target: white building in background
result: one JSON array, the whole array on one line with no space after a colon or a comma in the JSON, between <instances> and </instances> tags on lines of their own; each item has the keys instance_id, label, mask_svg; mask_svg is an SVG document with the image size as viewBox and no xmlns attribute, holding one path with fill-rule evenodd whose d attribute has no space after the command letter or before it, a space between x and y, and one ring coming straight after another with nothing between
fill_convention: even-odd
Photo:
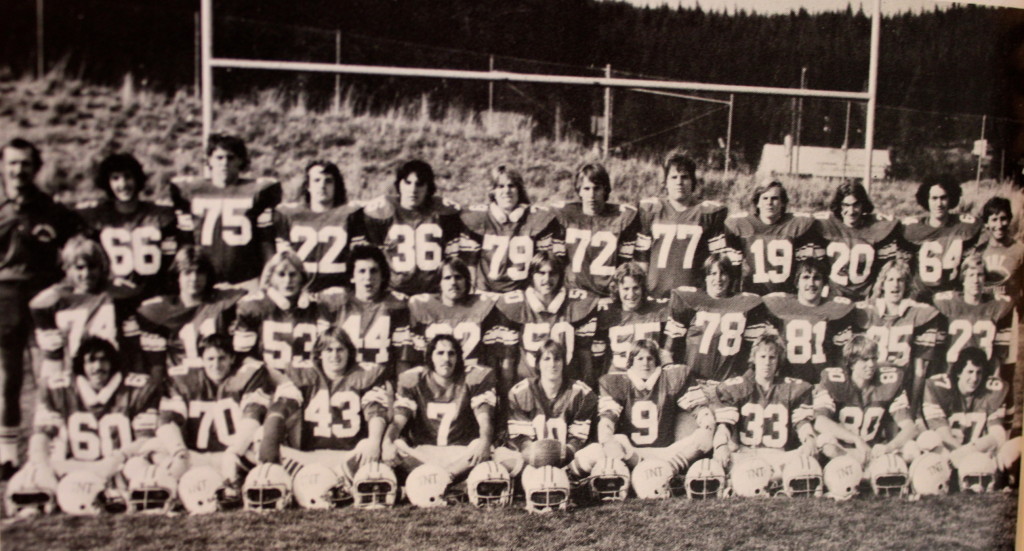
<instances>
[{"instance_id":1,"label":"white building in background","mask_svg":"<svg viewBox=\"0 0 1024 551\"><path fill-rule=\"evenodd\" d=\"M765 177L787 175L791 174L804 177L843 178L862 178L866 161L866 149L848 149L811 146L788 146L784 144L764 144L757 174ZM874 149L872 161L872 179L885 179L891 166L890 150Z\"/></svg>"}]
</instances>

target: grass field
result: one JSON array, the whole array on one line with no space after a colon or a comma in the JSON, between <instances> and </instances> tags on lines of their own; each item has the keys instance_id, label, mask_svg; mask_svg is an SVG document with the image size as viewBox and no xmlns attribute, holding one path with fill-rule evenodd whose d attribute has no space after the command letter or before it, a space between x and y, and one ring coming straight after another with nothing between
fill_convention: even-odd
<instances>
[{"instance_id":1,"label":"grass field","mask_svg":"<svg viewBox=\"0 0 1024 551\"><path fill-rule=\"evenodd\" d=\"M418 510L404 505L389 511L290 511L276 514L224 513L206 516L157 517L141 515L82 518L56 517L11 523L1 531L3 549L130 549L134 551L176 549L309 549L332 548L367 549L586 549L609 550L636 549L805 549L809 550L898 549L956 550L961 549L1013 549L1016 494L942 496L913 502L902 499L863 498L839 503L826 499L729 499L699 502L680 499L659 502L637 501L576 509L572 512L538 516L519 509L477 510L465 504L446 510Z\"/></svg>"},{"instance_id":2,"label":"grass field","mask_svg":"<svg viewBox=\"0 0 1024 551\"><path fill-rule=\"evenodd\" d=\"M466 506L440 511L423 511L404 506L388 512L341 511L326 513L295 511L265 516L237 513L200 517L115 516L87 519L58 516L27 521L5 520L0 533L2 549L291 549L295 548L594 549L990 549L1011 548L1017 508L1016 493L981 496L958 495L918 501L866 498L844 503L821 500L750 500L638 502L578 509L574 512L543 517L530 516L521 510L478 511ZM324 157L340 164L351 198L369 199L389 189L396 165L409 158L422 158L435 166L441 194L465 205L484 200L487 169L502 161L522 169L534 200L569 198L573 171L581 162L599 160L598 152L579 143L534 138L530 120L514 113L497 113L488 130L479 114L452 110L440 119L428 117L427 100L383 113L358 113L349 100L338 113L311 113L299 105L287 105L279 94L265 92L250 100L218 105L215 129L240 135L249 143L253 159L252 175L276 175L294 192L307 161ZM39 181L67 202L99 193L90 184L92 169L104 155L115 150L133 152L151 174L155 194L172 175L198 173L202 160L198 102L184 92L171 97L127 88L120 90L91 86L55 73L42 80L0 80L0 142L19 135L40 145L46 162ZM613 176L615 200L632 202L660 192L660 170L656 159L614 157L606 162ZM719 199L737 211L748 208L747 197L757 178L750 174L699 171L702 198ZM912 197L916 182L877 181L871 193L878 210L900 217L920 212ZM793 210L824 209L834 183L814 180L787 180ZM1013 198L1016 218L1021 216L1022 194L1005 184L988 181L964 186L964 209L975 214L986 199L997 194ZM33 410L32 387L26 384L25 412Z\"/></svg>"}]
</instances>

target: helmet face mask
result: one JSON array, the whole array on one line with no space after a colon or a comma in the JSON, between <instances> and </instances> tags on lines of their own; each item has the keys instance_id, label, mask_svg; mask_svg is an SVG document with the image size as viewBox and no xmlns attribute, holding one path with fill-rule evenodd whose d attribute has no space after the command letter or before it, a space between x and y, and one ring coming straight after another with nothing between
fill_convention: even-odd
<instances>
[{"instance_id":1,"label":"helmet face mask","mask_svg":"<svg viewBox=\"0 0 1024 551\"><path fill-rule=\"evenodd\" d=\"M48 465L30 463L15 473L8 483L5 492L5 504L8 514L33 514L38 513L49 514L55 511L57 507L57 495L58 481L56 475Z\"/></svg>"},{"instance_id":2,"label":"helmet face mask","mask_svg":"<svg viewBox=\"0 0 1024 551\"><path fill-rule=\"evenodd\" d=\"M510 474L502 465L494 461L488 461L481 463L474 467L467 478L466 484L469 502L478 507L499 506L507 506L511 504L513 487Z\"/></svg>"},{"instance_id":3,"label":"helmet face mask","mask_svg":"<svg viewBox=\"0 0 1024 551\"><path fill-rule=\"evenodd\" d=\"M592 497L601 501L622 501L626 499L630 488L631 473L624 463L618 459L606 458L596 466L588 480L588 486Z\"/></svg>"},{"instance_id":4,"label":"helmet face mask","mask_svg":"<svg viewBox=\"0 0 1024 551\"><path fill-rule=\"evenodd\" d=\"M548 465L538 468L529 466L523 471L522 482L526 499L526 508L529 512L538 513L546 513L558 510L565 510L569 507L570 487L568 477L563 469Z\"/></svg>"},{"instance_id":5,"label":"helmet face mask","mask_svg":"<svg viewBox=\"0 0 1024 551\"><path fill-rule=\"evenodd\" d=\"M152 514L161 514L169 512L173 507L177 494L178 481L166 470L157 465L149 465L141 476L130 482L128 496L128 508L133 512L140 512Z\"/></svg>"},{"instance_id":6,"label":"helmet face mask","mask_svg":"<svg viewBox=\"0 0 1024 551\"><path fill-rule=\"evenodd\" d=\"M823 473L819 463L812 457L801 455L786 462L783 468L783 493L790 497L816 497L822 495L824 486L823 479Z\"/></svg>"},{"instance_id":7,"label":"helmet face mask","mask_svg":"<svg viewBox=\"0 0 1024 551\"><path fill-rule=\"evenodd\" d=\"M726 488L725 472L720 463L713 459L703 459L694 463L689 469L685 478L685 493L691 499L704 499L724 496Z\"/></svg>"},{"instance_id":8,"label":"helmet face mask","mask_svg":"<svg viewBox=\"0 0 1024 551\"><path fill-rule=\"evenodd\" d=\"M386 508L394 505L397 498L398 485L393 470L385 464L378 462L372 462L364 465L354 475L352 485L352 495L355 507L369 509Z\"/></svg>"},{"instance_id":9,"label":"helmet face mask","mask_svg":"<svg viewBox=\"0 0 1024 551\"><path fill-rule=\"evenodd\" d=\"M292 500L291 478L282 466L274 463L262 463L255 468L246 476L242 494L244 510L255 511L281 510L287 508Z\"/></svg>"},{"instance_id":10,"label":"helmet face mask","mask_svg":"<svg viewBox=\"0 0 1024 551\"><path fill-rule=\"evenodd\" d=\"M909 470L906 463L900 456L893 454L887 454L874 459L869 466L869 476L873 492L876 496L903 496L908 493L910 480Z\"/></svg>"},{"instance_id":11,"label":"helmet face mask","mask_svg":"<svg viewBox=\"0 0 1024 551\"><path fill-rule=\"evenodd\" d=\"M958 462L957 467L959 488L961 492L982 493L993 491L995 487L997 466L995 459L990 455L980 452L972 452Z\"/></svg>"}]
</instances>

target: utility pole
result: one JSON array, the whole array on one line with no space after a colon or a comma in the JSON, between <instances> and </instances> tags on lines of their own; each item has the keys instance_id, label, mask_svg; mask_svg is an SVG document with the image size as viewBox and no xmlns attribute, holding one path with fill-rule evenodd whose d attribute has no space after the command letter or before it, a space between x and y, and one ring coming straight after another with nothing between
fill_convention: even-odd
<instances>
[{"instance_id":1,"label":"utility pole","mask_svg":"<svg viewBox=\"0 0 1024 551\"><path fill-rule=\"evenodd\" d=\"M606 86L604 90L604 123L605 123L602 148L603 158L607 159L609 155L612 127L612 93L611 88ZM610 79L612 75L611 65L607 64L605 70L605 76Z\"/></svg>"},{"instance_id":2,"label":"utility pole","mask_svg":"<svg viewBox=\"0 0 1024 551\"><path fill-rule=\"evenodd\" d=\"M797 100L795 139L794 163L794 171L798 176L800 173L800 167L799 162L801 142L802 113L803 105L803 99L802 97ZM800 89L806 88L806 81L807 67L802 67L800 82Z\"/></svg>"},{"instance_id":3,"label":"utility pole","mask_svg":"<svg viewBox=\"0 0 1024 551\"><path fill-rule=\"evenodd\" d=\"M36 0L36 26L37 66L36 68L37 78L42 78L45 72L44 30L44 0Z\"/></svg>"},{"instance_id":4,"label":"utility pole","mask_svg":"<svg viewBox=\"0 0 1024 551\"><path fill-rule=\"evenodd\" d=\"M488 99L487 122L486 126L488 133L491 133L493 114L494 92L494 81L490 80L488 83ZM489 55L489 71L493 73L495 68L494 55Z\"/></svg>"},{"instance_id":5,"label":"utility pole","mask_svg":"<svg viewBox=\"0 0 1024 551\"><path fill-rule=\"evenodd\" d=\"M870 52L869 61L868 101L866 118L865 139L865 169L863 184L867 192L871 191L873 168L873 158L875 125L877 98L879 57L881 26L881 0L874 0L871 27Z\"/></svg>"},{"instance_id":6,"label":"utility pole","mask_svg":"<svg viewBox=\"0 0 1024 551\"><path fill-rule=\"evenodd\" d=\"M213 68L211 64L213 44L213 17L212 0L201 0L201 17L202 45L201 49L202 77L202 102L203 149L205 150L212 130L213 115L212 111L213 93Z\"/></svg>"}]
</instances>

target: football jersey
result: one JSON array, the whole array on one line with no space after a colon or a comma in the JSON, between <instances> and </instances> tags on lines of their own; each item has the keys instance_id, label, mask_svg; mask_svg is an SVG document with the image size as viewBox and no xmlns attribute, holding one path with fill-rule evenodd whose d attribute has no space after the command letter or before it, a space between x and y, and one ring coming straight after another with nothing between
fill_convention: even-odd
<instances>
[{"instance_id":1,"label":"football jersey","mask_svg":"<svg viewBox=\"0 0 1024 551\"><path fill-rule=\"evenodd\" d=\"M508 436L513 447L521 450L526 442L544 439L554 439L576 451L582 448L589 438L592 420L596 416L598 397L589 386L579 381L565 378L555 397L551 400L544 392L538 378L523 379L511 388L508 398Z\"/></svg>"},{"instance_id":2,"label":"football jersey","mask_svg":"<svg viewBox=\"0 0 1024 551\"><path fill-rule=\"evenodd\" d=\"M852 338L854 323L854 306L848 299L837 297L826 299L818 306L807 306L800 303L796 296L782 293L774 293L764 297L765 306L772 317L770 323L774 324L785 341L788 370L785 375L804 380L812 384L817 384L822 369L827 366L840 364L843 346Z\"/></svg>"},{"instance_id":3,"label":"football jersey","mask_svg":"<svg viewBox=\"0 0 1024 551\"><path fill-rule=\"evenodd\" d=\"M476 205L461 213L461 233L459 243L460 256L473 271L476 288L482 291L505 292L525 288L528 284L529 264L535 252L552 249L554 238L560 229L553 213L547 208L529 205L520 205L508 215L492 203L485 205Z\"/></svg>"},{"instance_id":4,"label":"football jersey","mask_svg":"<svg viewBox=\"0 0 1024 551\"><path fill-rule=\"evenodd\" d=\"M596 374L592 373L591 349L596 327L596 297L578 289L568 290L563 288L546 307L531 287L524 291L513 291L502 295L496 304L496 308L502 315L501 322L484 337L486 341L499 342L515 350L508 355L518 354L518 361L515 382L537 375L534 355L548 338L559 341L566 349L566 376L584 381L596 379Z\"/></svg>"},{"instance_id":5,"label":"football jersey","mask_svg":"<svg viewBox=\"0 0 1024 551\"><path fill-rule=\"evenodd\" d=\"M100 242L110 261L110 273L113 278L120 278L134 287L138 297L144 299L173 290L169 285L170 279L169 270L179 245L191 242L192 236L185 232L179 232L173 208L142 201L135 212L125 214L118 212L114 201L84 203L78 206L78 212L91 229L90 234Z\"/></svg>"},{"instance_id":6,"label":"football jersey","mask_svg":"<svg viewBox=\"0 0 1024 551\"><path fill-rule=\"evenodd\" d=\"M23 202L8 199L0 201L0 282L28 282L33 290L42 289L58 280L62 274L59 261L59 251L66 241L83 227L83 223L77 214L52 200L49 196L39 190L28 195Z\"/></svg>"},{"instance_id":7,"label":"football jersey","mask_svg":"<svg viewBox=\"0 0 1024 551\"><path fill-rule=\"evenodd\" d=\"M29 306L36 329L36 338L46 360L64 363L65 369L70 370L71 362L81 343L86 337L98 337L108 341L118 349L120 362L129 370L138 370L140 358L139 340L140 331L134 311L135 301L122 297L127 293L123 288L111 287L96 294L76 293L68 282L53 284L30 301Z\"/></svg>"},{"instance_id":8,"label":"football jersey","mask_svg":"<svg viewBox=\"0 0 1024 551\"><path fill-rule=\"evenodd\" d=\"M929 429L948 425L956 438L962 440L962 444L967 444L983 436L987 431L987 427L1001 425L1005 416L1004 401L1007 390L1005 385L998 377L992 377L982 383L972 396L963 396L947 374L939 374L926 379L922 412Z\"/></svg>"},{"instance_id":9,"label":"football jersey","mask_svg":"<svg viewBox=\"0 0 1024 551\"><path fill-rule=\"evenodd\" d=\"M940 324L939 312L932 306L907 298L900 301L894 309L888 308L885 302L880 299L858 303L855 314L857 330L863 333L878 344L878 361L879 365L901 368L904 378L910 378L912 359L921 359L930 362L936 358Z\"/></svg>"},{"instance_id":10,"label":"football jersey","mask_svg":"<svg viewBox=\"0 0 1024 551\"><path fill-rule=\"evenodd\" d=\"M381 248L387 258L391 271L390 283L391 289L409 295L438 291L441 273L441 264L445 257L457 255L459 248L459 209L457 205L434 195L421 209L412 210L401 207L396 196L390 195L376 199L364 207L367 238L368 242Z\"/></svg>"},{"instance_id":11,"label":"football jersey","mask_svg":"<svg viewBox=\"0 0 1024 551\"><path fill-rule=\"evenodd\" d=\"M235 319L235 307L238 301L245 293L240 290L213 291L205 302L189 307L184 306L177 296L172 295L152 298L144 302L138 310L137 317L141 331L140 342L144 356L151 367L165 373L168 368L179 367L202 367L198 346L203 338L213 334L227 334Z\"/></svg>"},{"instance_id":12,"label":"football jersey","mask_svg":"<svg viewBox=\"0 0 1024 551\"><path fill-rule=\"evenodd\" d=\"M601 297L610 296L609 286L618 265L633 259L639 224L638 211L631 205L607 204L604 213L594 216L583 214L581 202L566 203L554 210L563 231L564 242L555 244L556 251L564 246L567 262L565 285L571 289L581 289Z\"/></svg>"},{"instance_id":13,"label":"football jersey","mask_svg":"<svg viewBox=\"0 0 1024 551\"><path fill-rule=\"evenodd\" d=\"M674 339L683 335L677 324L672 323L667 299L648 299L634 311L629 312L624 310L618 302L606 297L598 302L596 331L591 350L595 359L595 364L602 374L610 370L624 372L627 368L627 358L634 342L641 339L646 339L656 342L664 351L672 348Z\"/></svg>"},{"instance_id":14,"label":"football jersey","mask_svg":"<svg viewBox=\"0 0 1024 551\"><path fill-rule=\"evenodd\" d=\"M180 181L169 186L180 229L194 233L194 240L208 256L220 281L236 283L259 277L265 260L274 249L273 211L282 198L281 184L272 179L243 180L239 184L223 188L214 186L209 180L201 179L189 182Z\"/></svg>"},{"instance_id":15,"label":"football jersey","mask_svg":"<svg viewBox=\"0 0 1024 551\"><path fill-rule=\"evenodd\" d=\"M262 359L268 368L282 370L291 367L312 367L313 347L319 333L327 329L330 322L324 318L319 303L313 301L303 292L293 302L271 289L246 295L238 302L235 324L232 332L234 349L237 353L246 354Z\"/></svg>"},{"instance_id":16,"label":"football jersey","mask_svg":"<svg viewBox=\"0 0 1024 551\"><path fill-rule=\"evenodd\" d=\"M403 433L410 445L434 445L439 446L466 445L481 435L474 411L481 407L494 408L496 404L495 375L490 368L479 366L467 366L464 377L447 388L442 388L432 380L431 372L423 365L409 370L399 376L394 407L396 413L402 413L410 419Z\"/></svg>"},{"instance_id":17,"label":"football jersey","mask_svg":"<svg viewBox=\"0 0 1024 551\"><path fill-rule=\"evenodd\" d=\"M169 381L167 394L159 403L159 424L175 423L180 426L187 449L205 452L224 451L231 443L243 418L253 419L262 422L275 388L266 369L261 362L246 358L237 369L218 385L210 381L202 367L175 367L168 370Z\"/></svg>"},{"instance_id":18,"label":"football jersey","mask_svg":"<svg viewBox=\"0 0 1024 551\"><path fill-rule=\"evenodd\" d=\"M636 258L641 261L649 262L647 286L649 294L654 297L665 298L678 286L703 286L702 270L703 264L710 253L724 247L724 223L727 216L727 208L719 202L707 201L680 209L670 200L662 198L648 198L640 202L639 211L641 228L636 241Z\"/></svg>"},{"instance_id":19,"label":"football jersey","mask_svg":"<svg viewBox=\"0 0 1024 551\"><path fill-rule=\"evenodd\" d=\"M287 248L293 250L302 261L309 278L307 290L315 292L328 287L343 286L348 283L347 262L350 246L365 243L365 230L362 223L363 211L347 205L338 207L322 212L314 212L304 205L291 203L282 206L277 210L275 221L278 251Z\"/></svg>"},{"instance_id":20,"label":"football jersey","mask_svg":"<svg viewBox=\"0 0 1024 551\"><path fill-rule=\"evenodd\" d=\"M677 346L672 349L673 360L690 366L698 378L720 382L742 374L747 370L750 348L754 341L763 334L766 327L766 312L761 298L751 293L743 293L723 298L713 298L704 291L689 287L680 287L672 292L671 305L671 317L685 335L682 347Z\"/></svg>"},{"instance_id":21,"label":"football jersey","mask_svg":"<svg viewBox=\"0 0 1024 551\"><path fill-rule=\"evenodd\" d=\"M280 384L275 391L272 411L280 412L294 429L288 442L291 447L301 450L332 449L341 450L353 450L359 441L367 437L369 419L381 418L387 421L393 400L393 387L386 378L384 368L379 365L353 368L337 381L331 381L317 368L289 368L284 371L288 380Z\"/></svg>"},{"instance_id":22,"label":"football jersey","mask_svg":"<svg viewBox=\"0 0 1024 551\"><path fill-rule=\"evenodd\" d=\"M841 296L857 301L866 299L882 267L899 253L902 236L902 227L898 221L887 219L873 215L865 215L864 224L856 228L849 227L833 214L829 212L820 212L815 214L817 230L827 244L825 250L830 266L828 281L831 296Z\"/></svg>"},{"instance_id":23,"label":"football jersey","mask_svg":"<svg viewBox=\"0 0 1024 551\"><path fill-rule=\"evenodd\" d=\"M632 371L605 374L600 379L600 394L598 406L598 416L607 419L615 424L615 433L628 436L633 445L639 447L666 447L674 443L676 419L679 411L688 411L706 403L706 397L692 379L690 370L687 366L670 364L656 369L646 381L641 381Z\"/></svg>"},{"instance_id":24,"label":"football jersey","mask_svg":"<svg viewBox=\"0 0 1024 551\"><path fill-rule=\"evenodd\" d=\"M866 444L882 443L887 437L887 427L912 419L909 400L904 388L903 371L894 367L880 367L876 372L874 378L864 389L858 388L843 368L831 367L822 371L822 380L813 393L813 405L815 414L837 421L852 433L858 435Z\"/></svg>"},{"instance_id":25,"label":"football jersey","mask_svg":"<svg viewBox=\"0 0 1024 551\"><path fill-rule=\"evenodd\" d=\"M1024 283L1024 243L1015 240L1008 246L1004 246L985 234L978 245L977 250L982 256L986 271L986 290L998 294L1008 295L1016 304L1021 302L1022 281Z\"/></svg>"},{"instance_id":26,"label":"football jersey","mask_svg":"<svg viewBox=\"0 0 1024 551\"><path fill-rule=\"evenodd\" d=\"M803 214L786 213L776 224L767 225L756 216L740 213L729 217L725 222L727 238L741 248L737 252L743 257L743 290L763 296L773 292L789 291L792 286L794 267L797 261L807 258L820 257L823 253L813 217Z\"/></svg>"},{"instance_id":27,"label":"football jersey","mask_svg":"<svg viewBox=\"0 0 1024 551\"><path fill-rule=\"evenodd\" d=\"M807 381L786 377L777 377L766 393L756 382L753 369L743 375L724 381L717 389L717 396L721 405L715 412L716 422L736 427L738 443L744 446L792 450L800 446L798 435L802 425L812 423L814 414L812 402L813 387Z\"/></svg>"},{"instance_id":28,"label":"football jersey","mask_svg":"<svg viewBox=\"0 0 1024 551\"><path fill-rule=\"evenodd\" d=\"M156 411L159 395L155 392L149 376L139 373L124 374L115 372L105 386L98 390L94 389L84 377L61 374L49 378L41 392L34 423L37 429L62 439L67 445L69 459L92 461L109 458L113 452L125 449L137 439L152 437L156 427Z\"/></svg>"},{"instance_id":29,"label":"football jersey","mask_svg":"<svg viewBox=\"0 0 1024 551\"><path fill-rule=\"evenodd\" d=\"M347 289L341 289L336 292L321 295L320 299L324 309L325 318L331 324L342 328L353 342L356 348L358 362L383 364L393 368L396 361L408 362L412 360L412 338L409 326L409 311L407 301L404 297L393 292L386 292L380 301L363 301L357 298Z\"/></svg>"},{"instance_id":30,"label":"football jersey","mask_svg":"<svg viewBox=\"0 0 1024 551\"><path fill-rule=\"evenodd\" d=\"M1013 302L1004 295L986 297L979 305L968 304L961 293L954 291L946 291L935 295L934 302L935 308L944 315L948 323L945 336L946 353L945 358L947 364L952 365L965 347L978 347L984 351L987 358L997 365L1006 362L1014 362L1017 358L1009 356L1011 341L1017 338L1013 331Z\"/></svg>"},{"instance_id":31,"label":"football jersey","mask_svg":"<svg viewBox=\"0 0 1024 551\"><path fill-rule=\"evenodd\" d=\"M915 279L918 286L928 294L949 290L958 286L959 269L964 253L976 243L982 228L971 215L951 215L943 226L936 228L929 226L927 216L917 217L909 217L903 220L905 238L913 249L915 262Z\"/></svg>"},{"instance_id":32,"label":"football jersey","mask_svg":"<svg viewBox=\"0 0 1024 551\"><path fill-rule=\"evenodd\" d=\"M453 335L459 340L464 358L469 363L481 363L490 367L497 367L496 354L492 353L493 343L486 343L483 338L498 322L499 315L493 310L497 297L492 295L469 294L463 302L447 307L438 294L421 294L412 297L408 303L412 341L420 362L426 362L425 354L428 344L436 335L443 334Z\"/></svg>"}]
</instances>

